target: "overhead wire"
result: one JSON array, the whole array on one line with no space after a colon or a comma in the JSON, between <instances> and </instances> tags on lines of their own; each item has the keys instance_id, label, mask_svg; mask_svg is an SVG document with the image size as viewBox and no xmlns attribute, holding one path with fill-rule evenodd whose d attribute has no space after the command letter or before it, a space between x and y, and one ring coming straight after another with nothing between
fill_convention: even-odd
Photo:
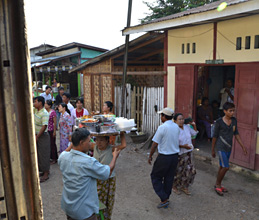
<instances>
[{"instance_id":1,"label":"overhead wire","mask_svg":"<svg viewBox=\"0 0 259 220\"><path fill-rule=\"evenodd\" d=\"M209 32L214 29L212 28L206 31L196 35L189 36L185 37L187 36L179 36L167 35L174 38L190 38L200 36Z\"/></svg>"},{"instance_id":2,"label":"overhead wire","mask_svg":"<svg viewBox=\"0 0 259 220\"><path fill-rule=\"evenodd\" d=\"M184 38L182 39L196 37L201 36L213 30L213 28L212 28L208 30L199 34L188 36L178 36L168 35L169 37L178 38ZM218 33L225 39L230 43L236 47L236 43L233 42L224 35L218 30L217 29L217 33ZM246 48L241 46L240 49L244 49Z\"/></svg>"}]
</instances>

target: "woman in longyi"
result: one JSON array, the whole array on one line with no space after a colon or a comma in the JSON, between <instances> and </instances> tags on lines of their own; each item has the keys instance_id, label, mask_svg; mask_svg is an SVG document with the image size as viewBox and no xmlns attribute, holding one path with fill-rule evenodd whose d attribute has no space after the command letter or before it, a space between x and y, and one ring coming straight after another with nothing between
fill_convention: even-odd
<instances>
[{"instance_id":1,"label":"woman in longyi","mask_svg":"<svg viewBox=\"0 0 259 220\"><path fill-rule=\"evenodd\" d=\"M101 180L97 180L97 188L99 200L106 206L106 210L103 212L105 220L109 220L111 219L112 211L115 199L116 179L114 170L109 179L105 181ZM97 136L96 139L96 143L93 147L94 153L93 157L101 163L106 165L110 163L112 159L112 153L114 146L111 145L110 146L109 140L109 136ZM115 147L119 150L125 149L126 145L126 141L125 137L124 132L121 132L121 144Z\"/></svg>"}]
</instances>

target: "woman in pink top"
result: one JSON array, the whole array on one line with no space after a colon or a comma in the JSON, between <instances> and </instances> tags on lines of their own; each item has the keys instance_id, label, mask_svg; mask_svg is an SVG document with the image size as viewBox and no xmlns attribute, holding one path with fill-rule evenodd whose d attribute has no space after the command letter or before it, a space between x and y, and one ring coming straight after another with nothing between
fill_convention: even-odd
<instances>
[{"instance_id":1,"label":"woman in pink top","mask_svg":"<svg viewBox=\"0 0 259 220\"><path fill-rule=\"evenodd\" d=\"M52 164L56 163L58 158L56 142L56 133L57 117L56 112L51 108L52 106L52 100L47 100L45 103L45 109L48 111L49 115L48 132L50 136L50 141L51 149L50 154L51 164Z\"/></svg>"}]
</instances>

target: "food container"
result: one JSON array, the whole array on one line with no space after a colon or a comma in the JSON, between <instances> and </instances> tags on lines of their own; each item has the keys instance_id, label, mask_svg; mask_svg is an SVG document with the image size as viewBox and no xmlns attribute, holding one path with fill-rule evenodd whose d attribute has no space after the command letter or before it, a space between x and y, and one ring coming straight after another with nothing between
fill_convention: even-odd
<instances>
[{"instance_id":1,"label":"food container","mask_svg":"<svg viewBox=\"0 0 259 220\"><path fill-rule=\"evenodd\" d=\"M116 131L115 126L115 124L103 124L101 127L101 132L107 132L107 133L111 132L115 132Z\"/></svg>"},{"instance_id":2,"label":"food container","mask_svg":"<svg viewBox=\"0 0 259 220\"><path fill-rule=\"evenodd\" d=\"M91 132L96 132L96 126L98 125L98 121L95 119L86 119L80 122L84 127L85 127Z\"/></svg>"},{"instance_id":3,"label":"food container","mask_svg":"<svg viewBox=\"0 0 259 220\"><path fill-rule=\"evenodd\" d=\"M114 122L115 120L115 115L110 115L106 114L108 115L97 115L93 116L93 118L99 120L99 122Z\"/></svg>"},{"instance_id":4,"label":"food container","mask_svg":"<svg viewBox=\"0 0 259 220\"><path fill-rule=\"evenodd\" d=\"M128 119L121 117L117 118L116 118L115 122L117 126L116 129L122 131L129 131L136 125L134 121L134 119Z\"/></svg>"}]
</instances>

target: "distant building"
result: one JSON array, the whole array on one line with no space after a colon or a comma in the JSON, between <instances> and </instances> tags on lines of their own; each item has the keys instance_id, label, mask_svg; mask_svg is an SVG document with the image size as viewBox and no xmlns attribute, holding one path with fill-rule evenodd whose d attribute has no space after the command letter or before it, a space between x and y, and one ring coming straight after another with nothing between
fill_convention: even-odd
<instances>
[{"instance_id":1,"label":"distant building","mask_svg":"<svg viewBox=\"0 0 259 220\"><path fill-rule=\"evenodd\" d=\"M72 97L82 96L83 92L83 88L81 85L82 77L80 73L76 73L68 74L68 70L103 53L107 51L106 49L96 47L78 43L73 42L68 44L57 47L50 47L46 50L38 51L40 52L35 53L34 60L31 61L32 70L33 74L33 79L35 82L36 78L35 71L37 74L37 80L42 82L42 84L47 84L52 85L53 79L56 78L59 84L62 84L67 92L70 92ZM54 92L58 92L56 88ZM41 57L40 59L37 57Z\"/></svg>"},{"instance_id":2,"label":"distant building","mask_svg":"<svg viewBox=\"0 0 259 220\"><path fill-rule=\"evenodd\" d=\"M42 44L40 45L36 47L31 48L30 51L30 61L33 62L37 61L38 60L42 59L42 57L35 54L37 53L45 51L50 49L54 47L56 47L48 44Z\"/></svg>"}]
</instances>

